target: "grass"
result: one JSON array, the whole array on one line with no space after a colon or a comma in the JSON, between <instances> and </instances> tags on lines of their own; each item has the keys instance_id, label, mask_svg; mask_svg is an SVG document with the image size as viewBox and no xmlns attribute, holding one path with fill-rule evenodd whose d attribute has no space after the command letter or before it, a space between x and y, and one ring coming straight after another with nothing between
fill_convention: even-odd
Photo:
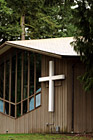
<instances>
[{"instance_id":1,"label":"grass","mask_svg":"<svg viewBox=\"0 0 93 140\"><path fill-rule=\"evenodd\" d=\"M74 136L69 135L57 134L0 134L0 140L93 140L93 135L72 135Z\"/></svg>"}]
</instances>

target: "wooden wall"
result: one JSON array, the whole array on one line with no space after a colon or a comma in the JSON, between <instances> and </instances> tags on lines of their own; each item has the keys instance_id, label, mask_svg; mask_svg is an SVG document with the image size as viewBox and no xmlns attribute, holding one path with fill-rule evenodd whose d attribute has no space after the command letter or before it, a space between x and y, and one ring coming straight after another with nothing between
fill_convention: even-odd
<instances>
[{"instance_id":1,"label":"wooden wall","mask_svg":"<svg viewBox=\"0 0 93 140\"><path fill-rule=\"evenodd\" d=\"M74 100L74 131L79 132L93 132L93 91L86 93L84 91L82 87L82 84L77 80L77 76L78 76L84 72L84 70L82 73L82 70L84 67L78 63L75 67L74 78L75 78L74 97L75 95Z\"/></svg>"},{"instance_id":2,"label":"wooden wall","mask_svg":"<svg viewBox=\"0 0 93 140\"><path fill-rule=\"evenodd\" d=\"M93 131L93 94L92 92L87 94L85 94L78 80L77 79L77 75L79 75L79 73L82 73L82 68L80 68L80 64L77 63L78 62L77 58L75 61L72 59L66 58L60 59L52 58L47 56L43 56L42 59L42 76L48 76L49 74L49 60L54 60L55 68L55 75L58 74L65 74L66 78L65 80L56 81L55 84L55 112L53 113L49 113L48 110L48 82L42 83L42 103L41 107L40 107L35 110L24 115L16 119L12 119L11 117L6 116L1 113L0 114L0 127L0 133L6 133L6 129L10 133L54 133L56 129L55 130L56 126L60 126L60 132L71 132L72 128L72 93L73 89L72 84L73 78L72 65L76 63L78 64L74 66L74 118L73 122L74 128L74 132L82 132L86 131L89 132Z\"/></svg>"},{"instance_id":3,"label":"wooden wall","mask_svg":"<svg viewBox=\"0 0 93 140\"><path fill-rule=\"evenodd\" d=\"M8 130L8 133L15 133L15 119L11 117L9 117L5 115L2 113L0 113L0 133L7 133Z\"/></svg>"},{"instance_id":4,"label":"wooden wall","mask_svg":"<svg viewBox=\"0 0 93 140\"><path fill-rule=\"evenodd\" d=\"M67 86L68 92L68 112L67 110L68 114L68 133L71 129L72 121L72 94L74 91L74 110L73 127L73 131L77 133L88 132L93 132L93 89L91 92L85 93L82 85L78 79L78 75L79 76L83 74L85 69L81 62L80 63L79 59L73 60L75 59L68 59L68 82ZM72 81L74 80L74 86L71 81ZM73 66L73 70L72 72L72 68ZM74 79L73 78L74 75Z\"/></svg>"}]
</instances>

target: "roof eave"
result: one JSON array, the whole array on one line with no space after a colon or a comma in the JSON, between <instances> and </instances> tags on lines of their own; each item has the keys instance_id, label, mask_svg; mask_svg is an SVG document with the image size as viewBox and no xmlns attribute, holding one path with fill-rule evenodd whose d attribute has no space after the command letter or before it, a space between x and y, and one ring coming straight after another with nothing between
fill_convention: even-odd
<instances>
[{"instance_id":1,"label":"roof eave","mask_svg":"<svg viewBox=\"0 0 93 140\"><path fill-rule=\"evenodd\" d=\"M53 57L60 58L61 60L62 56L63 55L60 55L52 53L39 50L31 48L25 47L21 45L17 45L6 41L5 43L0 46L0 50L7 46L8 46L20 49L30 51L34 51L32 52L39 53L45 55L52 56Z\"/></svg>"}]
</instances>

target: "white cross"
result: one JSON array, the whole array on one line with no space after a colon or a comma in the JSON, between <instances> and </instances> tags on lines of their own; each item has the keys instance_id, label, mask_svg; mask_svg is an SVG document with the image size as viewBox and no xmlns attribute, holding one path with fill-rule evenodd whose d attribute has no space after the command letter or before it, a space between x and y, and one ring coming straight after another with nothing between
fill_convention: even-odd
<instances>
[{"instance_id":1,"label":"white cross","mask_svg":"<svg viewBox=\"0 0 93 140\"><path fill-rule=\"evenodd\" d=\"M49 76L47 77L43 77L39 78L39 82L42 82L49 81L49 110L47 111L52 112L54 111L54 80L56 80L65 79L65 75L55 75L54 77L54 61L49 61Z\"/></svg>"}]
</instances>

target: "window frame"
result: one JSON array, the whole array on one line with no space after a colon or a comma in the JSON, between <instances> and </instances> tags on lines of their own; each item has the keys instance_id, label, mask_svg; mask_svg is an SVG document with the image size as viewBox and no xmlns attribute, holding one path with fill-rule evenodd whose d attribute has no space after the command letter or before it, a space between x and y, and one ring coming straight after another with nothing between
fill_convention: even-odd
<instances>
[{"instance_id":1,"label":"window frame","mask_svg":"<svg viewBox=\"0 0 93 140\"><path fill-rule=\"evenodd\" d=\"M28 59L27 57L28 61L28 65L27 68L28 66L27 81L27 98L24 99L23 96L23 88L24 84L23 86L24 80L23 82L24 78L23 71L24 65L23 67L24 61L24 52L25 52L24 50L16 49L10 49L10 51L6 52L8 53L3 54L3 58L2 60L1 58L2 62L0 62L0 66L1 66L3 62L4 64L4 74L3 81L4 79L3 86L3 98L0 97L0 100L4 101L3 102L3 112L4 114L9 116L13 118L18 118L17 115L17 107L20 103L21 105L21 116L24 115L23 110L23 101L24 103L27 99L27 111L26 113L30 112L36 109L42 105L42 101L40 105L36 107L36 95L40 93L41 93L41 102L42 100L42 91L36 92L36 56L37 54L33 52L26 51L27 53ZM22 54L21 63L21 101L17 102L17 74L18 60L17 62L18 58L18 53L21 53ZM16 56L15 65L15 102L12 102L11 99L11 92L12 94L11 88L11 84L12 68L12 59L14 55ZM30 65L31 61L30 59L31 53L33 54L34 58L33 57L34 63L34 91L33 95L30 95L30 85L31 87L30 82ZM6 81L6 63L8 60L10 64L9 71L9 100L6 100L5 97ZM32 110L30 110L30 107L29 102L32 97L34 97L34 109ZM5 103L9 103L9 114L5 114ZM15 116L13 116L15 117L11 116L11 106L14 105L15 107L15 114L14 112ZM42 65L42 58L41 60L41 67ZM12 52L15 51L15 53Z\"/></svg>"}]
</instances>

